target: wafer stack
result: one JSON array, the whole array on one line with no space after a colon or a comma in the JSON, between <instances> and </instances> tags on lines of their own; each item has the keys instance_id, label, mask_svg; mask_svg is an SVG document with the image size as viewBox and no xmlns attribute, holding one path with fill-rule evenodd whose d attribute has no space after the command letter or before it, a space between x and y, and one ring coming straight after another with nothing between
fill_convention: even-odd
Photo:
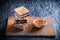
<instances>
[{"instance_id":1,"label":"wafer stack","mask_svg":"<svg viewBox=\"0 0 60 40\"><path fill-rule=\"evenodd\" d=\"M29 13L30 13L28 9L23 6L19 7L18 7L14 9L14 13L16 21L15 24L15 28L22 29L24 29L23 25L26 23L27 23L27 19L24 19L28 17L29 17Z\"/></svg>"},{"instance_id":2,"label":"wafer stack","mask_svg":"<svg viewBox=\"0 0 60 40\"><path fill-rule=\"evenodd\" d=\"M19 7L18 7L14 9L14 14L17 19L22 19L29 16L29 12L30 13L28 9L23 6Z\"/></svg>"}]
</instances>

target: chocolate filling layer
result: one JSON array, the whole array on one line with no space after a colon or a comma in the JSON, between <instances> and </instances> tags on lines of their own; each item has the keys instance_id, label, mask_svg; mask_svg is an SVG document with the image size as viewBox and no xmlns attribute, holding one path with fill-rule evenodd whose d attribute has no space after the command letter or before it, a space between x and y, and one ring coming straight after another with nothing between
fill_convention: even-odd
<instances>
[{"instance_id":1,"label":"chocolate filling layer","mask_svg":"<svg viewBox=\"0 0 60 40\"><path fill-rule=\"evenodd\" d=\"M15 16L17 16L19 18L23 18L29 16L29 14L27 13L23 15L22 16L16 13L15 12Z\"/></svg>"}]
</instances>

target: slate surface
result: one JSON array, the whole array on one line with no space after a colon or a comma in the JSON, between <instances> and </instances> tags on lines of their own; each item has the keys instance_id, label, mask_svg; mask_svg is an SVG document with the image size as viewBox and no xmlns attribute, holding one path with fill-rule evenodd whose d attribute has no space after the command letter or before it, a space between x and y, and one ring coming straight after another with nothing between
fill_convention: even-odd
<instances>
[{"instance_id":1,"label":"slate surface","mask_svg":"<svg viewBox=\"0 0 60 40\"><path fill-rule=\"evenodd\" d=\"M31 14L29 15L34 16L38 16L49 17L53 17L55 21L55 25L57 30L56 29L57 32L56 37L54 39L46 38L24 38L16 37L12 37L6 38L6 40L11 39L9 40L14 40L12 39L17 40L59 40L60 38L60 26L59 28L60 24L60 15L59 17L60 13L60 1L58 0L1 0L0 3L1 7L0 5L0 35L1 35L5 34L6 24L7 18L13 14L13 9L17 7L22 5L28 8L29 9Z\"/></svg>"}]
</instances>

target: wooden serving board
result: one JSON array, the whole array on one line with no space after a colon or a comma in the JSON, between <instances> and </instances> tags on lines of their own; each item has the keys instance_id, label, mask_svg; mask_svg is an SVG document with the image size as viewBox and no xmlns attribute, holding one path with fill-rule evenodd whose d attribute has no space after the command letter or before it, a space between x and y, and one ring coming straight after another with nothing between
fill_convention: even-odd
<instances>
[{"instance_id":1,"label":"wooden serving board","mask_svg":"<svg viewBox=\"0 0 60 40\"><path fill-rule=\"evenodd\" d=\"M43 29L38 29L33 27L31 32L27 32L26 30L26 32L22 31L20 31L12 26L12 28L9 24L8 26L9 23L8 23L7 24L6 35L9 36L55 36L56 34L56 30L54 24L54 19L53 18L43 17L44 18L40 17L26 17L28 18L24 18L28 20L28 22L32 23L33 20L38 18L43 19L45 19L47 21L47 25L42 28ZM13 19L13 17L9 17L11 18L8 18L8 22L9 22L12 18L14 21L12 22L16 21Z\"/></svg>"}]
</instances>

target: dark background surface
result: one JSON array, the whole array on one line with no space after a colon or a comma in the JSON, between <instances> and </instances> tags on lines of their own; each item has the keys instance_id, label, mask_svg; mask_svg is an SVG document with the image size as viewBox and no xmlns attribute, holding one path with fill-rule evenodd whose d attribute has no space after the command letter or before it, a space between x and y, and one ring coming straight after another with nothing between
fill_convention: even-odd
<instances>
[{"instance_id":1,"label":"dark background surface","mask_svg":"<svg viewBox=\"0 0 60 40\"><path fill-rule=\"evenodd\" d=\"M17 37L4 37L5 40L59 40L60 38L60 25L59 27L60 23L60 1L58 0L0 0L0 36L5 36L6 30L7 19L8 17L13 15L13 9L15 8L23 5L24 6L30 10L30 16L34 16L47 17L53 17L55 21L54 23L56 30L56 34L55 38L51 39L52 38L35 38L37 37L33 38L27 38L21 37L23 38L19 37L15 36Z\"/></svg>"}]
</instances>

